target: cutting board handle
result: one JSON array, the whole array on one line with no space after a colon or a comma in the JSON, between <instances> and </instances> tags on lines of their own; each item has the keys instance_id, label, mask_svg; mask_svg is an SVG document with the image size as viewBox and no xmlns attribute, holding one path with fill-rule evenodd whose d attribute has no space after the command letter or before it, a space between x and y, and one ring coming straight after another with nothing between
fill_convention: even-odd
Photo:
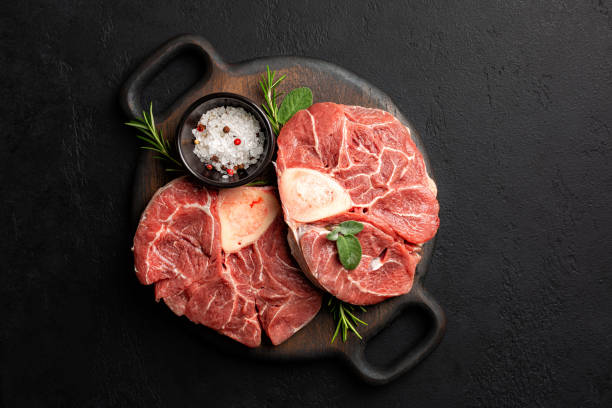
<instances>
[{"instance_id":1,"label":"cutting board handle","mask_svg":"<svg viewBox=\"0 0 612 408\"><path fill-rule=\"evenodd\" d=\"M376 332L363 341L361 348L354 353L346 355L358 373L366 382L379 385L387 383L413 368L433 351L442 339L446 325L446 317L441 307L422 286L419 285L413 289L411 296L407 296L405 302L399 306L397 311L398 315L409 307L414 306L420 307L427 314L427 318L431 320L433 324L423 340L414 348L410 350L392 365L387 367L378 367L373 365L366 359L365 352L369 340L377 334Z\"/></svg>"},{"instance_id":2,"label":"cutting board handle","mask_svg":"<svg viewBox=\"0 0 612 408\"><path fill-rule=\"evenodd\" d=\"M138 66L122 87L120 94L120 104L125 113L132 118L140 117L145 108L142 104L142 92L145 86L166 66L174 59L183 53L189 51L194 51L202 56L207 67L202 78L193 85L185 92L167 109L156 117L158 123L165 121L171 113L177 110L186 100L193 99L194 95L210 77L214 69L226 69L227 66L208 41L198 35L181 35L170 40L160 47Z\"/></svg>"}]
</instances>

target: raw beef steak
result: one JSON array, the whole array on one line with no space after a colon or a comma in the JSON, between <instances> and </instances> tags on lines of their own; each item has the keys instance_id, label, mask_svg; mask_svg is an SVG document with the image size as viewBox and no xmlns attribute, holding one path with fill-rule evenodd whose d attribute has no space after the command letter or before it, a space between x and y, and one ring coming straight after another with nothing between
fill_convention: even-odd
<instances>
[{"instance_id":1,"label":"raw beef steak","mask_svg":"<svg viewBox=\"0 0 612 408\"><path fill-rule=\"evenodd\" d=\"M282 129L278 139L277 173L281 200L285 218L290 228L289 239L293 254L311 281L343 301L359 305L374 304L390 297L406 293L411 289L416 266L420 259L420 245L433 237L439 225L436 184L428 176L423 158L410 136L410 131L388 112L355 106L347 106L330 103L318 103L305 110L296 113ZM339 262L335 243L326 239L326 234L339 222L354 220L364 224L364 229L357 236L362 246L363 258L355 270L346 270Z\"/></svg>"},{"instance_id":2,"label":"raw beef steak","mask_svg":"<svg viewBox=\"0 0 612 408\"><path fill-rule=\"evenodd\" d=\"M243 187L221 190L208 190L184 177L170 182L156 192L142 215L134 240L134 254L136 275L142 284L155 284L155 295L158 302L161 298L178 315L184 315L194 322L205 325L250 347L260 346L262 327L274 345L284 341L310 321L320 309L322 295L313 288L293 262L286 243L286 227L283 221L274 187Z\"/></svg>"}]
</instances>

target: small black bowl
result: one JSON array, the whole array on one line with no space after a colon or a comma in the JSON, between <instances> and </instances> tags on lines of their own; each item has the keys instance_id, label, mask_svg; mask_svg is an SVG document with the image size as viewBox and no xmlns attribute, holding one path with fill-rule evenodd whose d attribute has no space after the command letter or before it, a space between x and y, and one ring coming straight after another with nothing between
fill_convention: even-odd
<instances>
[{"instance_id":1,"label":"small black bowl","mask_svg":"<svg viewBox=\"0 0 612 408\"><path fill-rule=\"evenodd\" d=\"M263 173L271 162L274 153L276 142L276 137L264 112L251 100L243 96L231 93L213 93L199 99L189 107L179 123L177 130L177 137L178 151L181 159L188 171L208 186L223 188L235 187L249 183ZM227 178L222 178L223 174L215 169L208 170L203 162L195 155L192 130L196 127L201 117L206 111L221 106L241 107L254 116L259 122L264 139L264 150L257 163L251 165L246 169L240 169Z\"/></svg>"}]
</instances>

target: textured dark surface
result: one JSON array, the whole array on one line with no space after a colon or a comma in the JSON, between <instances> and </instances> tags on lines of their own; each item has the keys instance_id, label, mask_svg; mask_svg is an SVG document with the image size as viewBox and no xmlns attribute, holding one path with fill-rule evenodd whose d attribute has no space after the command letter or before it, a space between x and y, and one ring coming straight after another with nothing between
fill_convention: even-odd
<instances>
[{"instance_id":1,"label":"textured dark surface","mask_svg":"<svg viewBox=\"0 0 612 408\"><path fill-rule=\"evenodd\" d=\"M2 211L2 284L0 288L0 405L9 406L303 406L529 406L608 407L612 402L612 161L612 3L588 0L579 2L397 2L300 2L291 8L279 2L210 3L186 2L174 6L162 1L93 3L63 2L3 4L0 21L2 74L0 78L3 142L0 146ZM325 59L348 68L387 92L423 135L439 185L442 222L426 286L444 306L449 319L447 334L439 348L413 372L382 388L365 387L335 360L277 364L246 360L203 343L162 305L152 304L152 292L136 283L131 263L130 191L138 144L131 131L120 124L124 118L117 103L118 86L145 55L172 36L190 31L207 37L229 62L265 55L302 55ZM419 320L400 321L376 347L384 351L394 348ZM157 99L176 91L169 76L152 95Z\"/></svg>"}]
</instances>

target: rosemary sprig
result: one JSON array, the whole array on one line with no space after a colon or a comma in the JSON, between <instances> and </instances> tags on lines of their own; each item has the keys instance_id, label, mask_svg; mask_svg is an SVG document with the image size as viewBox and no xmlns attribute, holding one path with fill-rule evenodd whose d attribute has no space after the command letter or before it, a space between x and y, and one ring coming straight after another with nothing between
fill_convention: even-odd
<instances>
[{"instance_id":1,"label":"rosemary sprig","mask_svg":"<svg viewBox=\"0 0 612 408\"><path fill-rule=\"evenodd\" d=\"M354 315L358 309L365 313L366 309L362 306L357 306L346 303L334 297L330 297L328 301L328 306L333 318L337 323L336 328L331 341L333 343L340 332L342 333L342 338L343 342L346 342L349 330L353 332L359 339L363 339L356 328L359 324L367 325L368 324Z\"/></svg>"},{"instance_id":2,"label":"rosemary sprig","mask_svg":"<svg viewBox=\"0 0 612 408\"><path fill-rule=\"evenodd\" d=\"M125 125L136 128L141 132L135 136L149 144L145 146L141 146L142 149L150 150L156 152L157 154L153 156L154 158L167 161L177 168L166 168L165 171L183 171L183 166L177 159L173 157L169 141L163 137L162 131L156 130L152 107L152 103L150 103L149 112L143 111L142 118L126 122Z\"/></svg>"},{"instance_id":3,"label":"rosemary sprig","mask_svg":"<svg viewBox=\"0 0 612 408\"><path fill-rule=\"evenodd\" d=\"M265 112L275 133L278 135L281 127L278 116L279 107L276 100L281 94L276 92L276 88L287 75L283 75L279 78L275 80L276 71L271 71L268 65L266 68L266 74L262 75L261 79L259 83L263 92L265 102L263 106Z\"/></svg>"}]
</instances>

